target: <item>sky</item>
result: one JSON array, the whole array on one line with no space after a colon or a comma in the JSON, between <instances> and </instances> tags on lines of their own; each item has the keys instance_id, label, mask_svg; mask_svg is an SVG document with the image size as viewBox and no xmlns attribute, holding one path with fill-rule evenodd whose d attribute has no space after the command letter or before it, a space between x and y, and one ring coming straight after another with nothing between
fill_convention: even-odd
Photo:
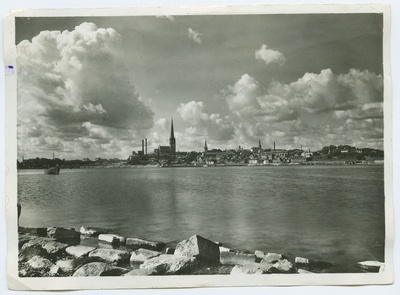
<instances>
[{"instance_id":1,"label":"sky","mask_svg":"<svg viewBox=\"0 0 400 295\"><path fill-rule=\"evenodd\" d=\"M327 145L347 145L383 149L383 103L382 14L302 14L296 15L249 15L173 16L16 18L18 130L18 157L51 157L53 150L58 158L75 159L102 157L126 159L133 151L141 150L141 138L148 138L149 150L169 144L170 122L173 117L177 149L181 151L202 150L206 139L209 148L249 148L257 145L260 139L264 148L272 148L275 141L277 147L286 149L303 148L317 150Z\"/></svg>"}]
</instances>

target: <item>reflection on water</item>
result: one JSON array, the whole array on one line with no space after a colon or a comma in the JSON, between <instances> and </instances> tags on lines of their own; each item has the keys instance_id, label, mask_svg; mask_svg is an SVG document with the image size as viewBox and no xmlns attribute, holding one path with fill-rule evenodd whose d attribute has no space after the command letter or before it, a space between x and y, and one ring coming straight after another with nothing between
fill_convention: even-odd
<instances>
[{"instance_id":1,"label":"reflection on water","mask_svg":"<svg viewBox=\"0 0 400 295\"><path fill-rule=\"evenodd\" d=\"M187 238L194 234L199 234L234 248L277 252L292 256L302 256L334 262L338 271L345 265L362 260L383 260L384 236L384 190L383 167L359 166L349 166L333 167L329 166L299 167L278 166L274 167L171 168L115 169L90 169L62 170L60 175L46 175L41 171L20 171L18 178L19 201L23 208L20 224L24 226L51 226L78 227L82 225L112 228L117 233L127 236L135 236L168 242Z\"/></svg>"}]
</instances>

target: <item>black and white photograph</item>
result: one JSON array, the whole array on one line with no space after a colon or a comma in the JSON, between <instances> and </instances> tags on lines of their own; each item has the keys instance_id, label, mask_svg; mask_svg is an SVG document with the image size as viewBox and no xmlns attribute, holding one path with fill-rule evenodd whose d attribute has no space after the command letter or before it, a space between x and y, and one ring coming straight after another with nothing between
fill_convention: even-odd
<instances>
[{"instance_id":1,"label":"black and white photograph","mask_svg":"<svg viewBox=\"0 0 400 295\"><path fill-rule=\"evenodd\" d=\"M162 279L161 286L180 286L179 281L195 280L183 286L198 286L197 279L213 286L319 284L374 284L389 284L393 277L391 200L391 173L388 166L391 158L390 93L386 63L388 11L384 6L345 10L346 5L322 11L299 8L298 12L268 7L194 10L172 9L99 11L78 13L18 11L12 15L14 64L7 64L6 75L15 78L15 97L10 105L16 116L9 121L15 130L13 150L6 160L12 163L15 179L8 188L14 196L12 204L15 242L11 257L14 279L25 286L43 278L54 283L41 288L65 289L77 288L77 284L57 286L57 281L79 277L79 283L94 279L105 284L112 278L128 287L150 287L153 279Z\"/></svg>"}]
</instances>

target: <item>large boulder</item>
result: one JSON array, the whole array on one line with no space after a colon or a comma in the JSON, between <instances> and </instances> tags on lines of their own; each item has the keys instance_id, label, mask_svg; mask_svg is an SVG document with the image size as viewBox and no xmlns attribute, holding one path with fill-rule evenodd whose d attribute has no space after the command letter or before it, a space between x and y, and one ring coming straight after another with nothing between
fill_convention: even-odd
<instances>
[{"instance_id":1,"label":"large boulder","mask_svg":"<svg viewBox=\"0 0 400 295\"><path fill-rule=\"evenodd\" d=\"M71 258L73 259L58 260L56 263L56 264L62 271L67 272L74 270L82 265L82 264L79 259Z\"/></svg>"},{"instance_id":2,"label":"large boulder","mask_svg":"<svg viewBox=\"0 0 400 295\"><path fill-rule=\"evenodd\" d=\"M102 262L93 262L84 265L75 271L73 275L75 277L101 276L119 276L124 273L129 272L126 269L113 266L109 264Z\"/></svg>"},{"instance_id":3,"label":"large boulder","mask_svg":"<svg viewBox=\"0 0 400 295\"><path fill-rule=\"evenodd\" d=\"M49 241L43 244L42 243L42 248L46 250L49 254L58 254L64 251L68 246L68 244L63 243L55 241Z\"/></svg>"},{"instance_id":4,"label":"large boulder","mask_svg":"<svg viewBox=\"0 0 400 295\"><path fill-rule=\"evenodd\" d=\"M78 258L68 258L56 261L56 265L65 272L69 272L75 270L81 266L88 263L95 262L105 262L102 258L96 257L82 257Z\"/></svg>"},{"instance_id":5,"label":"large boulder","mask_svg":"<svg viewBox=\"0 0 400 295\"><path fill-rule=\"evenodd\" d=\"M165 275L182 274L186 274L194 270L198 265L198 260L194 257L189 257L173 255L166 254L162 254L162 255L155 257L145 261L144 263L140 265L140 269L146 270L156 275Z\"/></svg>"},{"instance_id":6,"label":"large boulder","mask_svg":"<svg viewBox=\"0 0 400 295\"><path fill-rule=\"evenodd\" d=\"M23 247L31 247L36 245L41 247L42 248L49 254L59 254L59 253L64 251L68 246L68 244L59 242L51 238L38 237L33 239L32 239L25 243Z\"/></svg>"},{"instance_id":7,"label":"large boulder","mask_svg":"<svg viewBox=\"0 0 400 295\"><path fill-rule=\"evenodd\" d=\"M157 256L161 255L161 253L156 251L145 249L139 249L137 250L136 250L131 253L130 260L131 264L137 264L142 263L147 260Z\"/></svg>"},{"instance_id":8,"label":"large boulder","mask_svg":"<svg viewBox=\"0 0 400 295\"><path fill-rule=\"evenodd\" d=\"M379 272L382 266L384 271L384 265L386 265L382 262L376 261L363 261L357 263L356 266L357 267L361 269L365 270L369 272Z\"/></svg>"},{"instance_id":9,"label":"large boulder","mask_svg":"<svg viewBox=\"0 0 400 295\"><path fill-rule=\"evenodd\" d=\"M264 264L270 266L269 271L273 273L295 273L295 269L293 265L290 261L286 259L282 259L273 264L265 263L261 263L259 264Z\"/></svg>"},{"instance_id":10,"label":"large boulder","mask_svg":"<svg viewBox=\"0 0 400 295\"><path fill-rule=\"evenodd\" d=\"M100 234L98 237L98 239L99 241L111 244L125 244L126 239L125 237L113 234Z\"/></svg>"},{"instance_id":11,"label":"large boulder","mask_svg":"<svg viewBox=\"0 0 400 295\"><path fill-rule=\"evenodd\" d=\"M23 235L20 234L18 238L18 248L21 249L23 245L30 241L31 240L35 238L35 236L28 235L26 234L21 234Z\"/></svg>"},{"instance_id":12,"label":"large boulder","mask_svg":"<svg viewBox=\"0 0 400 295\"><path fill-rule=\"evenodd\" d=\"M47 228L47 237L57 239L55 240L63 241L72 242L70 243L76 242L80 240L80 233L76 231L74 230L76 229L70 229L58 227Z\"/></svg>"},{"instance_id":13,"label":"large boulder","mask_svg":"<svg viewBox=\"0 0 400 295\"><path fill-rule=\"evenodd\" d=\"M165 248L166 244L161 242L150 241L138 238L127 238L126 241L126 246L133 249L139 249L141 248L156 251L161 251Z\"/></svg>"},{"instance_id":14,"label":"large boulder","mask_svg":"<svg viewBox=\"0 0 400 295\"><path fill-rule=\"evenodd\" d=\"M268 253L264 255L261 260L261 263L272 263L272 264L284 259L287 257L281 254L273 253Z\"/></svg>"},{"instance_id":15,"label":"large boulder","mask_svg":"<svg viewBox=\"0 0 400 295\"><path fill-rule=\"evenodd\" d=\"M302 269L313 272L317 272L317 273L321 272L326 269L330 268L332 265L331 263L318 260L314 260L301 257L296 257L295 260L295 264L297 269Z\"/></svg>"},{"instance_id":16,"label":"large boulder","mask_svg":"<svg viewBox=\"0 0 400 295\"><path fill-rule=\"evenodd\" d=\"M47 255L47 251L42 248L41 245L35 244L36 245L32 245L27 243L20 249L18 257L18 259L19 262L24 262L30 259L35 256L45 256Z\"/></svg>"},{"instance_id":17,"label":"large boulder","mask_svg":"<svg viewBox=\"0 0 400 295\"><path fill-rule=\"evenodd\" d=\"M220 253L220 260L221 264L226 265L241 265L253 262L256 262L256 256L253 254L245 254L241 253L227 252L225 251Z\"/></svg>"},{"instance_id":18,"label":"large boulder","mask_svg":"<svg viewBox=\"0 0 400 295\"><path fill-rule=\"evenodd\" d=\"M249 263L242 265L235 265L231 271L230 275L234 275L253 274L267 274L271 273L268 266L258 263L252 262L254 263Z\"/></svg>"},{"instance_id":19,"label":"large boulder","mask_svg":"<svg viewBox=\"0 0 400 295\"><path fill-rule=\"evenodd\" d=\"M27 264L31 267L37 269L44 268L49 269L55 265L49 260L43 257L39 256L35 256L33 257L27 261Z\"/></svg>"},{"instance_id":20,"label":"large boulder","mask_svg":"<svg viewBox=\"0 0 400 295\"><path fill-rule=\"evenodd\" d=\"M130 258L129 252L121 250L109 249L105 249L99 248L89 253L89 257L98 257L103 259L106 261L113 263L119 264L130 261L129 260L129 256Z\"/></svg>"},{"instance_id":21,"label":"large boulder","mask_svg":"<svg viewBox=\"0 0 400 295\"><path fill-rule=\"evenodd\" d=\"M289 260L285 259L277 260L279 261L272 260L272 262L267 262L269 261L263 259L259 264L265 269L272 273L295 273L295 269L293 265Z\"/></svg>"},{"instance_id":22,"label":"large boulder","mask_svg":"<svg viewBox=\"0 0 400 295\"><path fill-rule=\"evenodd\" d=\"M65 249L66 253L67 253L75 257L80 258L78 257L88 256L89 253L96 249L95 247L84 246L80 246L80 245L78 246L72 246L68 247Z\"/></svg>"},{"instance_id":23,"label":"large boulder","mask_svg":"<svg viewBox=\"0 0 400 295\"><path fill-rule=\"evenodd\" d=\"M102 273L101 272L100 276L121 276L129 272L129 269L124 268L120 267L113 267L113 268L106 270Z\"/></svg>"},{"instance_id":24,"label":"large boulder","mask_svg":"<svg viewBox=\"0 0 400 295\"><path fill-rule=\"evenodd\" d=\"M196 257L203 261L219 264L220 257L220 253L219 246L213 242L198 235L194 235L188 240L184 240L179 243L176 247L174 254L178 256Z\"/></svg>"}]
</instances>

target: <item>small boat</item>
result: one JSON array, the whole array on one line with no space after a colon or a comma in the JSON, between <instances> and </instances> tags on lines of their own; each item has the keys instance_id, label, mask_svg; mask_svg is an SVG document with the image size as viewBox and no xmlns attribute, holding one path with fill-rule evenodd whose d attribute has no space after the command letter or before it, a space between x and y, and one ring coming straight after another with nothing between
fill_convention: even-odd
<instances>
[{"instance_id":1,"label":"small boat","mask_svg":"<svg viewBox=\"0 0 400 295\"><path fill-rule=\"evenodd\" d=\"M44 173L47 174L59 174L60 170L60 169L57 165L56 167L52 167L45 170Z\"/></svg>"},{"instance_id":2,"label":"small boat","mask_svg":"<svg viewBox=\"0 0 400 295\"><path fill-rule=\"evenodd\" d=\"M54 167L49 167L48 165L48 170L47 168L44 172L45 174L49 174L58 175L60 171L60 168L58 164ZM53 161L55 160L54 155L54 150L53 153Z\"/></svg>"}]
</instances>

